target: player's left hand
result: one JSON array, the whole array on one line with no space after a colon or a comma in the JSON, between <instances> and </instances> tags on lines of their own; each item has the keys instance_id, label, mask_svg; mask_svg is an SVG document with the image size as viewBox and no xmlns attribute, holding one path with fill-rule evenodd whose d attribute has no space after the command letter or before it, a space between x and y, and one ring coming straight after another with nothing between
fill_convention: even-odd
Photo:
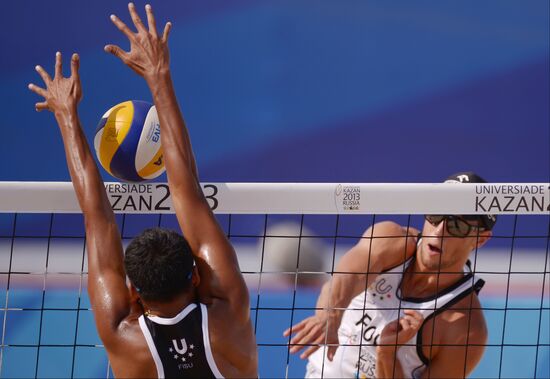
<instances>
[{"instance_id":1,"label":"player's left hand","mask_svg":"<svg viewBox=\"0 0 550 379\"><path fill-rule=\"evenodd\" d=\"M162 37L158 36L155 20L151 6L148 4L145 6L148 24L148 29L146 28L138 14L133 3L129 3L128 7L130 15L137 30L136 34L123 22L114 14L110 16L112 21L119 30L127 36L130 42L130 51L126 52L118 46L110 44L106 45L104 49L105 51L114 55L119 58L128 66L148 82L153 81L161 74L169 72L169 60L168 37L171 27L171 22L166 23Z\"/></svg>"},{"instance_id":2,"label":"player's left hand","mask_svg":"<svg viewBox=\"0 0 550 379\"><path fill-rule=\"evenodd\" d=\"M387 324L382 331L378 343L378 349L384 350L387 349L392 349L398 348L406 344L418 331L422 325L424 318L418 311L412 310L404 310L405 315L402 317Z\"/></svg>"},{"instance_id":3,"label":"player's left hand","mask_svg":"<svg viewBox=\"0 0 550 379\"><path fill-rule=\"evenodd\" d=\"M46 87L47 88L43 88L31 83L27 86L31 91L46 99L42 102L35 103L36 111L49 110L56 114L67 111L71 112L75 111L78 104L82 98L82 92L80 79L78 71L80 62L78 54L73 54L71 60L71 74L69 78L63 77L62 70L62 57L60 52L56 52L55 74L53 80L50 76L41 66L37 65L36 70L41 77Z\"/></svg>"}]
</instances>

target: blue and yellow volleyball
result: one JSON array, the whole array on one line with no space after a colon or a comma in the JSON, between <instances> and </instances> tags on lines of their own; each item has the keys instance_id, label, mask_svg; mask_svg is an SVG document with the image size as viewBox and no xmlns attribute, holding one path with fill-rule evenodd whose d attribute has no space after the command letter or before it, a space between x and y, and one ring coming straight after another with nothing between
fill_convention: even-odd
<instances>
[{"instance_id":1,"label":"blue and yellow volleyball","mask_svg":"<svg viewBox=\"0 0 550 379\"><path fill-rule=\"evenodd\" d=\"M163 155L160 138L160 125L155 106L148 102L132 100L121 103L109 109L102 117L95 132L94 145L98 159L103 168L111 175L121 180L129 182L138 182L155 178L162 174L165 170Z\"/></svg>"}]
</instances>

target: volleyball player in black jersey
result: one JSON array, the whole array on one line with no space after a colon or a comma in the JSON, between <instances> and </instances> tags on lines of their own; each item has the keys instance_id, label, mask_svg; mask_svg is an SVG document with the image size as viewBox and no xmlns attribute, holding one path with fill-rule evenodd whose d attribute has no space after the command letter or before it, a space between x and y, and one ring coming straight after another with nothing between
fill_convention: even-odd
<instances>
[{"instance_id":1,"label":"volleyball player in black jersey","mask_svg":"<svg viewBox=\"0 0 550 379\"><path fill-rule=\"evenodd\" d=\"M28 88L46 99L36 104L37 111L48 109L54 113L62 135L69 169L75 191L85 218L89 276L88 289L98 331L107 351L114 373L118 377L257 377L257 350L250 318L248 292L238 265L235 252L216 221L202 192L187 130L175 96L169 68L168 35L172 24L167 23L162 35L158 35L151 7L146 5L148 28L144 26L133 5L129 4L130 15L137 29L136 34L114 15L111 20L130 40L131 50L126 52L116 46L108 45L104 49L118 57L144 79L150 88L160 121L162 144L169 185L176 214L184 237L174 232L158 229L147 230L130 243L124 258L120 234L97 167L82 130L76 107L82 97L79 73L79 56L74 54L71 61L71 77L65 78L62 73L60 52L56 56L55 75L53 80L40 65L36 68L47 88L42 88L32 84Z\"/></svg>"}]
</instances>

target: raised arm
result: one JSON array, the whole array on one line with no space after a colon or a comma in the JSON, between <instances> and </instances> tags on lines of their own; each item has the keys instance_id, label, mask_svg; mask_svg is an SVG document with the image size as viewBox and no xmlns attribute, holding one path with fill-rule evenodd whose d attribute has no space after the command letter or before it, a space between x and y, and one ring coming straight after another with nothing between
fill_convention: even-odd
<instances>
[{"instance_id":1,"label":"raised arm","mask_svg":"<svg viewBox=\"0 0 550 379\"><path fill-rule=\"evenodd\" d=\"M81 85L79 75L79 57L74 53L71 60L71 77L65 78L62 74L62 58L60 52L56 53L55 74L53 80L41 66L36 66L36 70L44 81L45 89L32 84L28 85L30 90L46 99L36 104L36 111L50 110L54 115L60 129L66 154L67 163L74 189L85 219L86 239L88 251L88 289L98 331L103 341L108 344L120 322L129 313L130 305L129 293L125 284L125 274L123 266L122 246L120 236L110 204L106 195L103 183L82 129L77 110L77 106L82 97Z\"/></svg>"},{"instance_id":2,"label":"raised arm","mask_svg":"<svg viewBox=\"0 0 550 379\"><path fill-rule=\"evenodd\" d=\"M320 343L329 345L327 352L328 359L332 360L337 348L338 342L337 331L340 325L344 311L354 297L367 289L376 278L380 272L402 262L414 252L417 231L412 229L408 230L392 222L381 222L366 230L360 241L341 258L336 267L332 279L323 286L317 302L317 309L314 315L284 331L284 336L294 335L290 341L290 353L296 353L307 347L299 358L305 359L318 349Z\"/></svg>"},{"instance_id":3,"label":"raised arm","mask_svg":"<svg viewBox=\"0 0 550 379\"><path fill-rule=\"evenodd\" d=\"M160 121L162 145L172 199L180 226L193 251L201 279L199 290L201 301L208 302L214 299L226 301L236 316L248 321L249 315L248 300L248 292L238 266L235 252L219 226L202 192L188 132L174 92L169 65L168 35L172 24L167 23L161 36L157 32L155 20L150 5L146 6L148 29L142 22L131 2L128 9L138 33L133 32L116 16L111 16L112 21L129 39L131 48L129 52L125 52L119 46L107 45L104 49L119 58L145 80L151 91Z\"/></svg>"}]
</instances>

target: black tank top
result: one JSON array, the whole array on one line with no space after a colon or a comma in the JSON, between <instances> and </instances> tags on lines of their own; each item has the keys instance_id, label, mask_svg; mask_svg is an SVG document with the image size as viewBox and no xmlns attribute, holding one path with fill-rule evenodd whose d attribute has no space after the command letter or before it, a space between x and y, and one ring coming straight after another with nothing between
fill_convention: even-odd
<instances>
[{"instance_id":1,"label":"black tank top","mask_svg":"<svg viewBox=\"0 0 550 379\"><path fill-rule=\"evenodd\" d=\"M206 305L192 303L173 318L163 318L155 316L147 316L143 315L139 317L139 323L156 365L159 378L223 378L214 361L211 349L208 328L208 317Z\"/></svg>"}]
</instances>

